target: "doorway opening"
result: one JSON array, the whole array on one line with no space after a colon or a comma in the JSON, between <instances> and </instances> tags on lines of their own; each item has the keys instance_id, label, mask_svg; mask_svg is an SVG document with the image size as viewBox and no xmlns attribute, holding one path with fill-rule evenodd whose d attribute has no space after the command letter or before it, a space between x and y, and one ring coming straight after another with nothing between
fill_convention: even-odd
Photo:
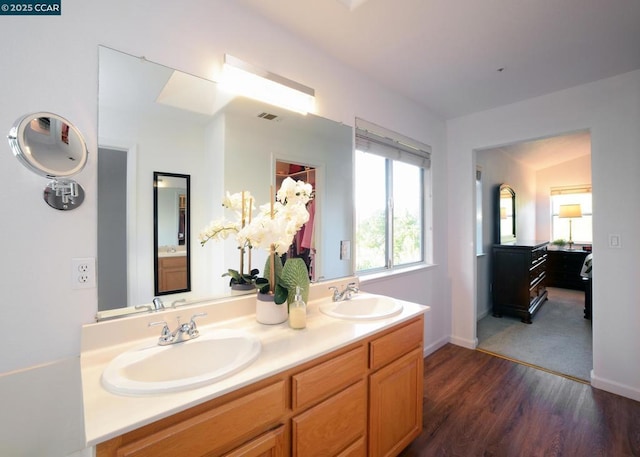
<instances>
[{"instance_id":1,"label":"doorway opening","mask_svg":"<svg viewBox=\"0 0 640 457\"><path fill-rule=\"evenodd\" d=\"M553 210L551 190L561 188L591 188L591 138L588 129L546 138L489 148L475 151L475 167L482 169L482 197L477 203L485 217L478 219L483 227L477 227L479 244L476 269L477 321L476 332L479 349L549 370L565 376L588 382L592 365L592 350L591 321L584 317L585 303L585 285L580 276L580 268L587 253L582 250L590 249L590 243L575 243L571 248L553 245L553 225L558 216ZM494 278L492 256L494 240L494 213L493 189L503 183L509 183L516 192L516 210L517 214L516 241L549 242L546 260L545 277L548 299L530 324L521 323L518 317L492 317L492 291L494 282L505 278ZM573 282L557 282L559 272L554 270L552 259L562 255L566 251L581 259L577 268L574 264L567 273ZM558 324L557 334L544 333L537 340L533 335L544 329L551 330L551 324L544 324L549 314L551 321L556 320Z\"/></svg>"}]
</instances>

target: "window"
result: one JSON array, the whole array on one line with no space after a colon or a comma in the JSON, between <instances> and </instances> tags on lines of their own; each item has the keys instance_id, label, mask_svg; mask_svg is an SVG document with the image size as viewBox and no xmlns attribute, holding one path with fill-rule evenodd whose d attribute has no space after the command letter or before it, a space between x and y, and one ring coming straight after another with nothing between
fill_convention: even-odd
<instances>
[{"instance_id":1,"label":"window","mask_svg":"<svg viewBox=\"0 0 640 457\"><path fill-rule=\"evenodd\" d=\"M482 172L479 166L476 169L475 177L476 177L475 183L476 199L476 255L482 255L484 251L483 240L483 214L482 205L483 201L482 184Z\"/></svg>"},{"instance_id":2,"label":"window","mask_svg":"<svg viewBox=\"0 0 640 457\"><path fill-rule=\"evenodd\" d=\"M551 195L552 227L552 240L563 239L568 242L570 238L576 244L592 244L592 199L591 186L582 186L580 187L551 188ZM561 217L561 206L568 208L564 205L571 205L575 209L579 204L581 216L571 217Z\"/></svg>"},{"instance_id":3,"label":"window","mask_svg":"<svg viewBox=\"0 0 640 457\"><path fill-rule=\"evenodd\" d=\"M425 197L426 179L430 165L430 148L414 141L357 118L356 125L355 181L355 206L356 236L355 251L356 271L361 272L383 271L418 264L425 261Z\"/></svg>"}]
</instances>

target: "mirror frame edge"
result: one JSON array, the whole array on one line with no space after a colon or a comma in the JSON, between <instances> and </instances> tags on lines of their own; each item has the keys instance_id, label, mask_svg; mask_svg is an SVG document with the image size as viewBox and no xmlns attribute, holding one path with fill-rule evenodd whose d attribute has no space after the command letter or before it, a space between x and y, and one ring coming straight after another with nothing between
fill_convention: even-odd
<instances>
[{"instance_id":1,"label":"mirror frame edge","mask_svg":"<svg viewBox=\"0 0 640 457\"><path fill-rule=\"evenodd\" d=\"M153 236L154 248L154 297L160 296L187 292L191 292L191 216L190 175L175 173L153 171L153 196L154 200L153 209L153 220L154 232ZM158 188L157 184L159 176L166 176L186 179L186 191L187 207L185 219L186 231L186 241L185 245L186 251L186 261L187 275L186 288L163 291L159 291L158 244Z\"/></svg>"}]
</instances>

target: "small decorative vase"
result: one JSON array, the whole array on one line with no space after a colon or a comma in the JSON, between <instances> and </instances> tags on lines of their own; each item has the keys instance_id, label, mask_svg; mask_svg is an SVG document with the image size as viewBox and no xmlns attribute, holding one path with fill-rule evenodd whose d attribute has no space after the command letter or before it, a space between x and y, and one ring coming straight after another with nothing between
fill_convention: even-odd
<instances>
[{"instance_id":1,"label":"small decorative vase","mask_svg":"<svg viewBox=\"0 0 640 457\"><path fill-rule=\"evenodd\" d=\"M274 300L275 299L274 295L258 293L256 300L256 319L259 323L266 324L278 324L286 321L288 317L288 307L286 303L277 305Z\"/></svg>"}]
</instances>

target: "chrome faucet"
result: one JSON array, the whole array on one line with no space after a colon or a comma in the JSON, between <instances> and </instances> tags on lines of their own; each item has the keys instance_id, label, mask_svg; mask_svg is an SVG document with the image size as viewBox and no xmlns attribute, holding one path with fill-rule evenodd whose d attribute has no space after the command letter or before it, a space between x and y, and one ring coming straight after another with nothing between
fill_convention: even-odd
<instances>
[{"instance_id":1,"label":"chrome faucet","mask_svg":"<svg viewBox=\"0 0 640 457\"><path fill-rule=\"evenodd\" d=\"M359 292L359 289L353 281L345 286L344 290L340 292L337 287L333 286L329 287L330 290L333 290L333 294L332 299L334 302L348 300L352 299L352 295Z\"/></svg>"},{"instance_id":2,"label":"chrome faucet","mask_svg":"<svg viewBox=\"0 0 640 457\"><path fill-rule=\"evenodd\" d=\"M165 309L165 307L160 297L155 297L152 302L154 310L160 310Z\"/></svg>"},{"instance_id":3,"label":"chrome faucet","mask_svg":"<svg viewBox=\"0 0 640 457\"><path fill-rule=\"evenodd\" d=\"M177 343L197 338L200 335L195 322L195 318L206 316L208 313L197 313L191 317L189 323L180 324L178 315L178 326L175 331L171 332L166 321L162 321L152 322L147 325L150 327L158 325L163 325L162 331L158 341L158 345L163 346Z\"/></svg>"}]
</instances>

